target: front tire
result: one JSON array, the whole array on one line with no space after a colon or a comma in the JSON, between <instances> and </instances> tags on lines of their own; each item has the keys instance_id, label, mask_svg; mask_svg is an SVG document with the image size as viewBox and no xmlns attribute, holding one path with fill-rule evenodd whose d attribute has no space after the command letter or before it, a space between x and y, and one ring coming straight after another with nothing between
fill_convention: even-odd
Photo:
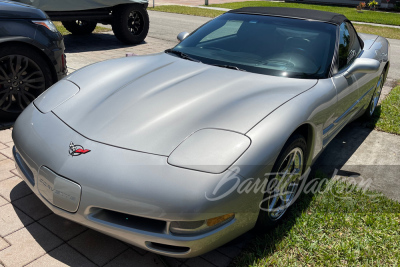
<instances>
[{"instance_id":1,"label":"front tire","mask_svg":"<svg viewBox=\"0 0 400 267\"><path fill-rule=\"evenodd\" d=\"M307 146L305 139L302 135L296 134L291 136L282 149L273 167L271 176L268 183L276 186L272 189L265 193L256 226L257 229L264 231L273 226L281 220L291 205L296 200L295 197L299 188L301 177L305 171L306 153ZM273 183L274 179L276 179L276 183Z\"/></svg>"},{"instance_id":2,"label":"front tire","mask_svg":"<svg viewBox=\"0 0 400 267\"><path fill-rule=\"evenodd\" d=\"M366 119L368 119L372 117L378 104L379 100L383 87L384 83L385 71L380 75L378 82L376 86L376 88L372 97L369 105L363 116Z\"/></svg>"},{"instance_id":3,"label":"front tire","mask_svg":"<svg viewBox=\"0 0 400 267\"><path fill-rule=\"evenodd\" d=\"M116 7L113 11L113 19L112 28L115 35L121 42L128 44L138 44L142 42L146 37L148 33L149 27L149 19L148 14L146 10L142 5L123 5Z\"/></svg>"},{"instance_id":4,"label":"front tire","mask_svg":"<svg viewBox=\"0 0 400 267\"><path fill-rule=\"evenodd\" d=\"M18 116L32 101L53 84L52 73L45 59L35 50L25 45L17 45L13 44L13 46L2 46L0 50L0 122L10 122L15 120Z\"/></svg>"},{"instance_id":5,"label":"front tire","mask_svg":"<svg viewBox=\"0 0 400 267\"><path fill-rule=\"evenodd\" d=\"M78 20L72 20L68 21L62 21L63 26L74 35L87 35L92 33L96 27L97 23L92 21Z\"/></svg>"}]
</instances>

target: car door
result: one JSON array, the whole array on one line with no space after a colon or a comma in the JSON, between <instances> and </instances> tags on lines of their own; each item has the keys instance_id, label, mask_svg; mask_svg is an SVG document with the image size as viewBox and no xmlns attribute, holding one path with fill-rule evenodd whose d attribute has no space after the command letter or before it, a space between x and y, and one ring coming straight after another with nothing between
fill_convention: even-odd
<instances>
[{"instance_id":1,"label":"car door","mask_svg":"<svg viewBox=\"0 0 400 267\"><path fill-rule=\"evenodd\" d=\"M347 70L354 62L356 58L360 55L361 49L360 43L357 35L356 35L349 22L343 22L339 28L339 43L336 60L336 65L332 80L333 83L337 91L337 103L334 118L335 118L334 122L330 127L330 128L324 131L324 139L332 139L337 133L337 132L347 124L355 114L357 110L356 105L360 97L360 93L356 75L351 75L348 79L344 75Z\"/></svg>"},{"instance_id":2,"label":"car door","mask_svg":"<svg viewBox=\"0 0 400 267\"><path fill-rule=\"evenodd\" d=\"M371 96L377 84L379 76L377 73L357 73L354 75L357 80L358 87L359 93L359 102L357 106L357 110L362 108L364 104L365 105L368 105L371 98ZM356 31L353 26L350 22L347 22L348 27L350 35L354 35L355 37L353 38L358 38L359 41L360 39Z\"/></svg>"}]
</instances>

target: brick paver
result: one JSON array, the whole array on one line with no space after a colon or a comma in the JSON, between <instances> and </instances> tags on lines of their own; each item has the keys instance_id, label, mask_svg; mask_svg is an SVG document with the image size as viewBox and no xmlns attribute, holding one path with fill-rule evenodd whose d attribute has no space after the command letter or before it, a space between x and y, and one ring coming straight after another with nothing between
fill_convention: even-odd
<instances>
[{"instance_id":1,"label":"brick paver","mask_svg":"<svg viewBox=\"0 0 400 267\"><path fill-rule=\"evenodd\" d=\"M6 156L4 157L12 158L13 156L12 157L12 152L13 142L11 141L12 142L8 142L4 144L3 143L4 148L0 150L1 155Z\"/></svg>"},{"instance_id":2,"label":"brick paver","mask_svg":"<svg viewBox=\"0 0 400 267\"><path fill-rule=\"evenodd\" d=\"M55 249L27 265L29 267L57 266L69 266L90 267L95 267L96 265L75 250L68 245L66 243Z\"/></svg>"},{"instance_id":3,"label":"brick paver","mask_svg":"<svg viewBox=\"0 0 400 267\"><path fill-rule=\"evenodd\" d=\"M62 240L57 237L41 226L37 222L24 228L9 235L5 239L12 245L0 251L0 258L3 263L7 266L22 266L27 264L33 261L62 244Z\"/></svg>"},{"instance_id":4,"label":"brick paver","mask_svg":"<svg viewBox=\"0 0 400 267\"><path fill-rule=\"evenodd\" d=\"M143 43L135 46L129 46L121 44L115 37L112 32L107 32L85 36L74 36L70 35L65 37L67 59L67 63L70 72L91 64L109 59L124 57L128 53L133 53L137 55L142 55L160 52L172 47L176 45L176 42L172 42L153 38L148 36ZM1 141L1 134L0 139Z\"/></svg>"},{"instance_id":5,"label":"brick paver","mask_svg":"<svg viewBox=\"0 0 400 267\"><path fill-rule=\"evenodd\" d=\"M129 248L125 243L96 231L92 230L88 230L68 242L69 245L77 250L93 262L100 266L102 266L116 257L123 252Z\"/></svg>"},{"instance_id":6,"label":"brick paver","mask_svg":"<svg viewBox=\"0 0 400 267\"><path fill-rule=\"evenodd\" d=\"M77 236L83 232L87 230L87 228L81 225L66 219L54 214L52 214L38 221L39 223L64 241L68 241Z\"/></svg>"},{"instance_id":7,"label":"brick paver","mask_svg":"<svg viewBox=\"0 0 400 267\"><path fill-rule=\"evenodd\" d=\"M0 250L2 250L10 246L10 244L4 239L0 237Z\"/></svg>"},{"instance_id":8,"label":"brick paver","mask_svg":"<svg viewBox=\"0 0 400 267\"><path fill-rule=\"evenodd\" d=\"M189 266L194 267L212 267L216 266L201 257L195 257L197 258L192 258L188 259L185 263L186 264Z\"/></svg>"},{"instance_id":9,"label":"brick paver","mask_svg":"<svg viewBox=\"0 0 400 267\"><path fill-rule=\"evenodd\" d=\"M0 154L0 181L10 178L14 176L16 176L10 171L14 169L15 169L15 165L14 161L8 158L2 154Z\"/></svg>"},{"instance_id":10,"label":"brick paver","mask_svg":"<svg viewBox=\"0 0 400 267\"><path fill-rule=\"evenodd\" d=\"M214 264L218 266L226 266L230 263L231 259L223 254L216 250L214 250L202 255L202 258L208 261L209 262Z\"/></svg>"},{"instance_id":11,"label":"brick paver","mask_svg":"<svg viewBox=\"0 0 400 267\"><path fill-rule=\"evenodd\" d=\"M131 249L128 249L117 257L104 266L107 267L115 267L126 266L126 263L131 262L130 266L145 266L152 267L163 266L162 262L160 261L158 256L152 253L147 253L143 256L139 254L135 251Z\"/></svg>"},{"instance_id":12,"label":"brick paver","mask_svg":"<svg viewBox=\"0 0 400 267\"><path fill-rule=\"evenodd\" d=\"M0 207L9 203L10 202L6 201L3 197L0 197Z\"/></svg>"},{"instance_id":13,"label":"brick paver","mask_svg":"<svg viewBox=\"0 0 400 267\"><path fill-rule=\"evenodd\" d=\"M22 212L22 211L15 207L11 204L8 204L1 207L0 208L1 219L0 222L0 236L4 237L14 232L19 230L32 223L33 223L33 220L28 216Z\"/></svg>"},{"instance_id":14,"label":"brick paver","mask_svg":"<svg viewBox=\"0 0 400 267\"><path fill-rule=\"evenodd\" d=\"M10 178L0 182L0 195L7 200L7 201L12 202L25 196L26 196L33 193L32 192L28 186L26 184L20 177L14 176Z\"/></svg>"},{"instance_id":15,"label":"brick paver","mask_svg":"<svg viewBox=\"0 0 400 267\"><path fill-rule=\"evenodd\" d=\"M0 266L89 266L174 266L226 266L241 249L234 243L230 243L219 249L203 256L190 259L179 259L160 256L120 241L65 219L54 214L35 196L16 171L12 155L12 129L0 130ZM111 32L86 36L66 36L65 41L68 67L70 72L90 64L109 59L123 57L128 53L139 55L160 52L173 46L177 43L148 37L144 43L134 46L122 45Z\"/></svg>"},{"instance_id":16,"label":"brick paver","mask_svg":"<svg viewBox=\"0 0 400 267\"><path fill-rule=\"evenodd\" d=\"M13 205L20 209L22 211L30 217L36 220L43 218L52 213L50 209L48 209L46 205L41 202L38 197L34 194L30 194L30 195L24 197L13 202Z\"/></svg>"},{"instance_id":17,"label":"brick paver","mask_svg":"<svg viewBox=\"0 0 400 267\"><path fill-rule=\"evenodd\" d=\"M7 130L0 131L0 143L4 144L10 142L14 141L12 139L11 133L13 132L9 129L5 129Z\"/></svg>"}]
</instances>

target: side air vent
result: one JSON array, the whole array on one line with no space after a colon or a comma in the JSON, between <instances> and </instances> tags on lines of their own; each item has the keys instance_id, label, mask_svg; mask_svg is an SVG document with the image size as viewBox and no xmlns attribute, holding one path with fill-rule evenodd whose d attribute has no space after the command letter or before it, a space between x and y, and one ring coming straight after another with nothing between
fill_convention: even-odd
<instances>
[{"instance_id":1,"label":"side air vent","mask_svg":"<svg viewBox=\"0 0 400 267\"><path fill-rule=\"evenodd\" d=\"M121 226L129 228L134 229L156 233L163 233L166 228L166 222L164 221L146 218L118 212L104 209L100 209L100 210L94 213L91 217L95 220L101 223L112 224L116 226L116 227Z\"/></svg>"},{"instance_id":2,"label":"side air vent","mask_svg":"<svg viewBox=\"0 0 400 267\"><path fill-rule=\"evenodd\" d=\"M169 245L153 242L146 242L146 246L150 249L169 254L185 254L189 252L191 248L187 247L175 246Z\"/></svg>"},{"instance_id":3,"label":"side air vent","mask_svg":"<svg viewBox=\"0 0 400 267\"><path fill-rule=\"evenodd\" d=\"M15 147L16 146L14 146L12 151L15 159L17 169L24 175L31 184L33 187L35 184L34 175L21 156L17 151Z\"/></svg>"}]
</instances>

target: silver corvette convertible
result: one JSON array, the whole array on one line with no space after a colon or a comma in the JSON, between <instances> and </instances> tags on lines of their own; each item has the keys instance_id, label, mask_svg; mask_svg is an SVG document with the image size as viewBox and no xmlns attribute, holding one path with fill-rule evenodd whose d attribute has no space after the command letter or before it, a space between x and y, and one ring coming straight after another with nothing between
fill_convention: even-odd
<instances>
[{"instance_id":1,"label":"silver corvette convertible","mask_svg":"<svg viewBox=\"0 0 400 267\"><path fill-rule=\"evenodd\" d=\"M348 122L363 115L367 117L374 113L389 67L389 45L386 39L375 35L357 34L350 21L340 14L290 8L244 8L228 12L209 22L190 34L182 33L177 37L181 41L177 46L162 53L106 61L86 67L73 73L53 86L31 103L16 121L13 133L15 145L13 152L17 167L29 187L54 213L142 248L164 255L176 257L193 257L214 249L255 227L267 229L282 219L298 195L314 161L327 145Z\"/></svg>"}]
</instances>

